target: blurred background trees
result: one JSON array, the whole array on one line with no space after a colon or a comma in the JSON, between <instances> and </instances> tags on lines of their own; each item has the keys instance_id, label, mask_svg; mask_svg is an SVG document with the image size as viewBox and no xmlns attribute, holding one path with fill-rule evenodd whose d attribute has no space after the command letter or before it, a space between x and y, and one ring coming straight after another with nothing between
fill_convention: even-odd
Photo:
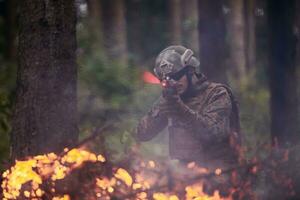
<instances>
[{"instance_id":1,"label":"blurred background trees","mask_svg":"<svg viewBox=\"0 0 300 200\"><path fill-rule=\"evenodd\" d=\"M199 29L200 53L201 71L211 80L223 83L228 83L228 78L226 72L228 68L226 61L228 46L226 42L227 31L225 21L225 15L229 12L228 8L225 4L225 0L198 0L199 19L199 23L198 28Z\"/></svg>"},{"instance_id":2,"label":"blurred background trees","mask_svg":"<svg viewBox=\"0 0 300 200\"><path fill-rule=\"evenodd\" d=\"M76 29L77 33L78 93L79 130L80 138L84 137L94 128L102 125L108 121L114 121L116 129L104 135L105 142L101 141L95 148L100 149L108 149L114 159L121 158L135 142L132 137L137 120L143 115L156 99L160 92L159 86L144 84L141 79L143 70L152 71L156 55L168 45L181 44L193 49L200 59L202 71L212 80L227 83L232 86L240 102L242 129L245 136L244 145L250 147L249 154L255 154L263 143L269 143L276 138L284 144L299 141L299 90L297 86L299 77L299 2L291 1L222 0L192 0L188 1L178 0L112 0L76 0L77 20ZM19 1L14 0L0 0L0 156L2 161L8 159L9 145L9 135L12 131L12 108L16 101L17 45L22 38L18 28L21 24L20 19L24 10L18 8ZM161 134L157 139L141 146L146 155L167 155L165 135ZM23 60L19 58L19 66L22 66Z\"/></svg>"}]
</instances>

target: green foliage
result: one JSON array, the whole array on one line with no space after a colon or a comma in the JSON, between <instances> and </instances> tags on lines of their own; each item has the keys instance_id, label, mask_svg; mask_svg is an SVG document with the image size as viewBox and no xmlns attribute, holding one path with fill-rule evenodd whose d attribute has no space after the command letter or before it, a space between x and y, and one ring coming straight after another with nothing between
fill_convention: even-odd
<instances>
[{"instance_id":1,"label":"green foliage","mask_svg":"<svg viewBox=\"0 0 300 200\"><path fill-rule=\"evenodd\" d=\"M9 119L11 114L11 108L8 101L7 96L8 95L1 91L0 92L0 139L1 137L0 144L0 159L1 161L5 160L8 156L9 148L9 133L11 128L9 123Z\"/></svg>"},{"instance_id":2,"label":"green foliage","mask_svg":"<svg viewBox=\"0 0 300 200\"><path fill-rule=\"evenodd\" d=\"M5 36L4 21L2 17L0 17L0 139L0 163L1 163L7 160L9 155L9 136L11 129L11 123L12 107L15 94L16 78L16 63L12 62L9 62L4 59L5 43ZM0 169L1 171L1 166Z\"/></svg>"},{"instance_id":3,"label":"green foliage","mask_svg":"<svg viewBox=\"0 0 300 200\"><path fill-rule=\"evenodd\" d=\"M135 128L139 119L149 108L158 96L160 90L160 86L145 85L141 79L143 70L137 66L125 64L116 60L109 60L103 51L101 43L98 37L88 33L88 24L83 21L80 25L78 29L79 53L78 59L79 67L79 79L78 92L80 119L80 128L82 133L81 137L85 137L83 130L88 130L102 125L107 121L113 121L115 129L104 135L105 142L100 145L105 145L104 149L110 154L110 158L114 161L121 160L135 143L133 136ZM156 145L158 149L164 145ZM104 147L97 147L101 151ZM148 147L142 147L143 150Z\"/></svg>"},{"instance_id":4,"label":"green foliage","mask_svg":"<svg viewBox=\"0 0 300 200\"><path fill-rule=\"evenodd\" d=\"M8 158L9 150L9 134L11 130L11 124L12 104L14 98L15 92L15 87L16 69L16 65L8 63L3 63L0 67L0 139L1 137L0 144L0 162L4 161Z\"/></svg>"},{"instance_id":5,"label":"green foliage","mask_svg":"<svg viewBox=\"0 0 300 200\"><path fill-rule=\"evenodd\" d=\"M82 65L83 66L80 71L80 81L87 85L90 90L96 95L101 96L106 102L110 102L112 108L118 109L128 101L133 90L134 80L135 79L131 79L132 73L136 73L135 71L125 66L123 66L115 62L110 63L102 61L101 56L97 57L97 51L95 54L88 58Z\"/></svg>"},{"instance_id":6,"label":"green foliage","mask_svg":"<svg viewBox=\"0 0 300 200\"><path fill-rule=\"evenodd\" d=\"M239 102L240 113L241 129L243 137L243 145L248 149L247 154L249 157L256 156L257 152L259 152L264 144L270 143L270 121L269 104L269 100L270 96L268 88L261 82L256 80L261 78L257 72L253 71L248 73L248 75L245 79L241 81L231 80L231 84L236 92L237 98ZM264 152L262 151L259 153L264 154Z\"/></svg>"}]
</instances>

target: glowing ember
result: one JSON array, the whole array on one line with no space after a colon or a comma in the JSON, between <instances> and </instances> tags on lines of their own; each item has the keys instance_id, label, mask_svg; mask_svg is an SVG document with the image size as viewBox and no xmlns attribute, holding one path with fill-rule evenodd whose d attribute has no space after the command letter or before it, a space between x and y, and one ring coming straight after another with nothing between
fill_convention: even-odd
<instances>
[{"instance_id":1,"label":"glowing ember","mask_svg":"<svg viewBox=\"0 0 300 200\"><path fill-rule=\"evenodd\" d=\"M156 200L179 200L179 198L175 195L169 195L162 193L154 193L153 195L153 199Z\"/></svg>"},{"instance_id":2,"label":"glowing ember","mask_svg":"<svg viewBox=\"0 0 300 200\"><path fill-rule=\"evenodd\" d=\"M196 166L196 163L195 162L191 162L187 164L187 168L192 169Z\"/></svg>"},{"instance_id":3,"label":"glowing ember","mask_svg":"<svg viewBox=\"0 0 300 200\"><path fill-rule=\"evenodd\" d=\"M104 190L112 190L111 188L116 185L116 179L113 178L110 180L106 178L97 178L96 181L97 186Z\"/></svg>"},{"instance_id":4,"label":"glowing ember","mask_svg":"<svg viewBox=\"0 0 300 200\"><path fill-rule=\"evenodd\" d=\"M150 168L155 168L156 166L154 161L150 160L148 163Z\"/></svg>"},{"instance_id":5,"label":"glowing ember","mask_svg":"<svg viewBox=\"0 0 300 200\"><path fill-rule=\"evenodd\" d=\"M142 193L138 193L137 196L138 199L145 200L147 199L147 193L145 192L140 192Z\"/></svg>"},{"instance_id":6,"label":"glowing ember","mask_svg":"<svg viewBox=\"0 0 300 200\"><path fill-rule=\"evenodd\" d=\"M217 168L215 171L216 176L217 175L221 175L222 171L220 168Z\"/></svg>"},{"instance_id":7,"label":"glowing ember","mask_svg":"<svg viewBox=\"0 0 300 200\"><path fill-rule=\"evenodd\" d=\"M70 199L69 195L62 195L64 196L56 197L52 198L52 200L70 200Z\"/></svg>"},{"instance_id":8,"label":"glowing ember","mask_svg":"<svg viewBox=\"0 0 300 200\"><path fill-rule=\"evenodd\" d=\"M147 71L146 70L143 74L143 80L145 83L156 84L160 84L160 80L156 78L153 74Z\"/></svg>"}]
</instances>

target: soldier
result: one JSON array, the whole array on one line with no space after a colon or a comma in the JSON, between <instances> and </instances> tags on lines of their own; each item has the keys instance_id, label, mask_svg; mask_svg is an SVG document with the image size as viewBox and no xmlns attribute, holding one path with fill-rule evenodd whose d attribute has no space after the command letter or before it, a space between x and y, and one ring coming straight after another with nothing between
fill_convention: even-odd
<instances>
[{"instance_id":1,"label":"soldier","mask_svg":"<svg viewBox=\"0 0 300 200\"><path fill-rule=\"evenodd\" d=\"M213 171L218 168L227 169L237 165L238 161L238 157L236 149L239 145L239 122L238 109L230 88L222 84L210 82L203 74L197 72L200 62L193 55L193 51L182 46L170 46L162 51L157 57L155 65L154 72L157 77L164 85L161 96L151 109L139 122L136 135L138 141L149 141L167 126L169 134L169 152L171 159L177 159L183 163L194 162L201 166Z\"/></svg>"}]
</instances>

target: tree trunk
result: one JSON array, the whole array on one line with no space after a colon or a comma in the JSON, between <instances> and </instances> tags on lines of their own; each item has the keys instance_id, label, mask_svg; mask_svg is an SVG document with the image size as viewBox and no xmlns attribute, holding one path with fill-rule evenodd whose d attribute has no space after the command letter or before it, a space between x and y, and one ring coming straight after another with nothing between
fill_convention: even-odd
<instances>
[{"instance_id":1,"label":"tree trunk","mask_svg":"<svg viewBox=\"0 0 300 200\"><path fill-rule=\"evenodd\" d=\"M74 4L74 0L29 0L20 2L19 56L19 65L17 81L17 88L16 103L13 115L12 129L12 159L21 158L30 155L34 155L52 151L58 152L77 141L78 134L77 123L77 112L76 87L77 71L75 50L76 52L76 9Z\"/></svg>"},{"instance_id":2,"label":"tree trunk","mask_svg":"<svg viewBox=\"0 0 300 200\"><path fill-rule=\"evenodd\" d=\"M180 0L168 0L169 15L170 27L170 43L173 45L181 45L182 40L181 39L181 9Z\"/></svg>"},{"instance_id":3,"label":"tree trunk","mask_svg":"<svg viewBox=\"0 0 300 200\"><path fill-rule=\"evenodd\" d=\"M145 49L143 37L146 18L143 8L143 1L129 0L126 1L127 19L128 40L131 41L135 41L133 42L129 42L128 44L128 48L130 53L130 58L133 62L135 65L139 66L143 64L143 60L148 57L145 53Z\"/></svg>"},{"instance_id":4,"label":"tree trunk","mask_svg":"<svg viewBox=\"0 0 300 200\"><path fill-rule=\"evenodd\" d=\"M201 71L211 80L223 83L227 82L226 72L225 55L225 38L226 32L224 16L222 9L222 7L224 4L223 0L198 0L199 25L199 31L200 53Z\"/></svg>"},{"instance_id":5,"label":"tree trunk","mask_svg":"<svg viewBox=\"0 0 300 200\"><path fill-rule=\"evenodd\" d=\"M246 72L246 58L245 31L244 8L244 0L230 0L229 3L229 7L231 12L229 13L228 28L227 27L228 33L229 42L230 56L230 60L229 64L232 70L235 80L242 80L245 78Z\"/></svg>"},{"instance_id":6,"label":"tree trunk","mask_svg":"<svg viewBox=\"0 0 300 200\"><path fill-rule=\"evenodd\" d=\"M297 134L297 83L295 56L296 54L296 43L294 31L295 5L295 1L275 0L268 0L269 18L270 58L269 63L270 85L271 99L270 97L271 113L271 132L273 140L277 140L279 145L284 146L291 144L295 144L299 142L300 138Z\"/></svg>"},{"instance_id":7,"label":"tree trunk","mask_svg":"<svg viewBox=\"0 0 300 200\"><path fill-rule=\"evenodd\" d=\"M297 128L299 132L300 128L300 101L299 103L300 95L300 87L298 86L300 83L300 11L299 13L300 7L300 2L298 1L296 1L296 18L295 27L296 27L295 31L297 39L296 45L297 43L296 50L296 70L297 82L295 83L298 87L297 88L297 99L298 107L297 111L298 117L297 115L298 124L297 122L298 126ZM299 179L298 195L300 196L300 181Z\"/></svg>"},{"instance_id":8,"label":"tree trunk","mask_svg":"<svg viewBox=\"0 0 300 200\"><path fill-rule=\"evenodd\" d=\"M125 17L125 13L124 0L102 0L102 16L103 28L102 26L103 34L104 46L106 50L109 59L116 61L122 64L126 65L128 61L127 44L126 24Z\"/></svg>"},{"instance_id":9,"label":"tree trunk","mask_svg":"<svg viewBox=\"0 0 300 200\"><path fill-rule=\"evenodd\" d=\"M198 22L198 0L191 0L189 1L181 1L182 13L182 36L183 34L182 41L183 45L193 50L196 56L197 55L199 54L199 39L197 26Z\"/></svg>"},{"instance_id":10,"label":"tree trunk","mask_svg":"<svg viewBox=\"0 0 300 200\"><path fill-rule=\"evenodd\" d=\"M255 52L256 46L256 31L255 12L255 0L244 0L245 10L244 8L245 22L245 38L246 58L246 71L255 70L256 60L256 50Z\"/></svg>"},{"instance_id":11,"label":"tree trunk","mask_svg":"<svg viewBox=\"0 0 300 200\"><path fill-rule=\"evenodd\" d=\"M89 17L88 15L89 29L90 33L89 33L92 38L94 42L92 45L94 45L99 48L96 49L103 49L103 41L102 26L101 7L101 1L97 0L87 0L88 11Z\"/></svg>"}]
</instances>

